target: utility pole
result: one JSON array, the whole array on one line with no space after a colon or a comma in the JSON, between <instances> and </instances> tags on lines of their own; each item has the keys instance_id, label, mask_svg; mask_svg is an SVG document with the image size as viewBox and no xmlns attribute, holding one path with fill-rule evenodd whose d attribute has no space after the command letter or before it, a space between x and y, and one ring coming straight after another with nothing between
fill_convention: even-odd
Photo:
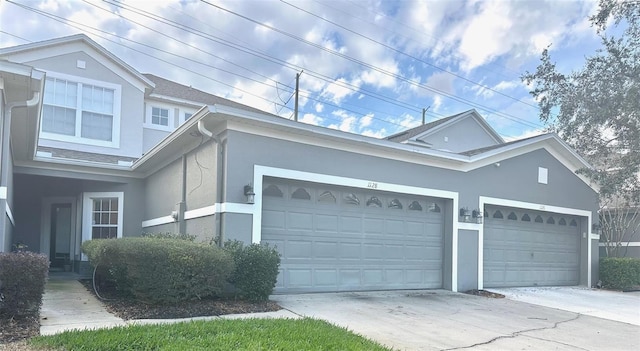
<instances>
[{"instance_id":1,"label":"utility pole","mask_svg":"<svg viewBox=\"0 0 640 351\"><path fill-rule=\"evenodd\" d=\"M295 97L294 118L294 121L298 121L298 110L299 90L299 79L302 72L301 70L301 72L296 74L296 78Z\"/></svg>"},{"instance_id":2,"label":"utility pole","mask_svg":"<svg viewBox=\"0 0 640 351\"><path fill-rule=\"evenodd\" d=\"M426 122L426 113L429 108L430 108L430 106L426 108L423 108L422 111L422 124L423 126Z\"/></svg>"}]
</instances>

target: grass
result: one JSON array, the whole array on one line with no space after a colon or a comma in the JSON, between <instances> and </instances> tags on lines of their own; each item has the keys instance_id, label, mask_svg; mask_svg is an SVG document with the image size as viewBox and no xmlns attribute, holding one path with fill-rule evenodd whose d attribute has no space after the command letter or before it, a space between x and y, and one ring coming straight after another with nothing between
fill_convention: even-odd
<instances>
[{"instance_id":1,"label":"grass","mask_svg":"<svg viewBox=\"0 0 640 351\"><path fill-rule=\"evenodd\" d=\"M340 327L315 319L306 318L304 319L251 319L203 321L187 322L166 325L136 325L98 330L65 332L57 335L35 337L29 341L32 346L45 348L69 350L215 350L391 350Z\"/></svg>"}]
</instances>

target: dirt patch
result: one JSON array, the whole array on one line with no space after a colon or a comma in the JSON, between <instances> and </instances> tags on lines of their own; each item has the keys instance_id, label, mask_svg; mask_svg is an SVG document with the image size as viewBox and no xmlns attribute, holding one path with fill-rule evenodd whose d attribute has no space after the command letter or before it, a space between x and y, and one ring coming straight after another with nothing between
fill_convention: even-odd
<instances>
[{"instance_id":1,"label":"dirt patch","mask_svg":"<svg viewBox=\"0 0 640 351\"><path fill-rule=\"evenodd\" d=\"M278 304L272 301L258 302L251 302L242 300L230 299L207 299L191 301L167 305L151 305L116 296L113 291L103 290L99 293L106 300L101 300L109 312L117 316L126 320L135 319L164 319L183 318L207 316L215 316L233 314L267 312L280 310L282 308ZM95 294L91 280L81 280L80 282L93 294Z\"/></svg>"},{"instance_id":2,"label":"dirt patch","mask_svg":"<svg viewBox=\"0 0 640 351\"><path fill-rule=\"evenodd\" d=\"M467 294L478 296L481 296L491 298L505 298L505 295L484 290L473 289L465 292Z\"/></svg>"}]
</instances>

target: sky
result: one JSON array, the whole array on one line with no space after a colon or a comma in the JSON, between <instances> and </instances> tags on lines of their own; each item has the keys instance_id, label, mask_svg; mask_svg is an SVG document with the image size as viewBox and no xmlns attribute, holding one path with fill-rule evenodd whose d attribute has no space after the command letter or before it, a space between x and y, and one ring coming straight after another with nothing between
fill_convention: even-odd
<instances>
[{"instance_id":1,"label":"sky","mask_svg":"<svg viewBox=\"0 0 640 351\"><path fill-rule=\"evenodd\" d=\"M421 124L424 109L426 123L475 108L506 141L538 134L546 127L539 121L539 109L520 76L536 70L542 50L549 47L552 58L563 73L580 69L586 56L593 55L601 43L587 17L597 11L596 1L550 0L445 1L333 0L224 0L105 0L0 0L0 47L7 47L82 33L87 35L141 73L150 73L293 120L296 78L299 73L299 118L302 122L380 138Z\"/></svg>"}]
</instances>

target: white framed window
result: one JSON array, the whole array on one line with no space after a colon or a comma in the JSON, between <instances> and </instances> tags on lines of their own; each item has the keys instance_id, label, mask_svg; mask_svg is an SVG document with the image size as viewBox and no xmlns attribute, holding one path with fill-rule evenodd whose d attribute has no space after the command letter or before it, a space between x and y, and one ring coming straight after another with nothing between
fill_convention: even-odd
<instances>
[{"instance_id":1,"label":"white framed window","mask_svg":"<svg viewBox=\"0 0 640 351\"><path fill-rule=\"evenodd\" d=\"M88 192L83 194L83 226L82 237L83 241L94 239L111 238L118 238L122 237L123 219L123 210L124 192Z\"/></svg>"},{"instance_id":2,"label":"white framed window","mask_svg":"<svg viewBox=\"0 0 640 351\"><path fill-rule=\"evenodd\" d=\"M120 105L121 87L115 84L51 72L47 72L47 78L45 83L40 134L42 138L61 141L109 147L119 147L120 125Z\"/></svg>"},{"instance_id":3,"label":"white framed window","mask_svg":"<svg viewBox=\"0 0 640 351\"><path fill-rule=\"evenodd\" d=\"M161 130L166 131L172 131L175 127L174 115L176 108L173 106L166 104L153 102L146 104L146 113L144 127L148 128Z\"/></svg>"},{"instance_id":4,"label":"white framed window","mask_svg":"<svg viewBox=\"0 0 640 351\"><path fill-rule=\"evenodd\" d=\"M151 124L161 126L168 127L169 125L169 109L158 107L152 107L151 118Z\"/></svg>"},{"instance_id":5,"label":"white framed window","mask_svg":"<svg viewBox=\"0 0 640 351\"><path fill-rule=\"evenodd\" d=\"M183 122L185 122L190 118L194 115L193 114L192 112L184 112L183 115Z\"/></svg>"}]
</instances>

